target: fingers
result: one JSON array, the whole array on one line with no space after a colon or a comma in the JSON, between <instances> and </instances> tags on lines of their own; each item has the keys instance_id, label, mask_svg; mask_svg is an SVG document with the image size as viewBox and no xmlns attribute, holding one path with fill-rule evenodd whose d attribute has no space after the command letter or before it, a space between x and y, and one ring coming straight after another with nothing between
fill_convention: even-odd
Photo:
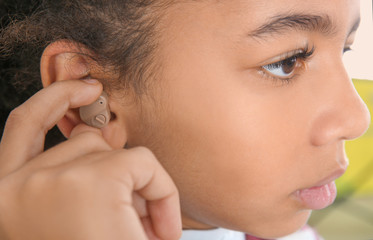
<instances>
[{"instance_id":1,"label":"fingers","mask_svg":"<svg viewBox=\"0 0 373 240\"><path fill-rule=\"evenodd\" d=\"M7 121L0 147L0 177L6 175L20 167L29 159L37 155L43 151L45 135L47 131L53 127L65 114L69 108L74 108L91 103L99 96L102 91L102 85L97 82L89 83L85 81L63 81L57 82L40 91L19 107L12 111Z\"/></svg>"},{"instance_id":2,"label":"fingers","mask_svg":"<svg viewBox=\"0 0 373 240\"><path fill-rule=\"evenodd\" d=\"M57 184L53 184L54 188L58 185L68 187L70 194L72 186L77 189L77 195L82 194L92 203L103 199L104 204L95 205L95 212L107 208L114 210L105 221L113 221L118 223L118 228L115 228L121 236L117 239L138 239L136 233L133 238L126 238L133 232L140 233L145 231L150 239L176 240L180 238L182 229L179 199L177 188L167 173L148 149L142 147L138 147L127 150L117 150L83 155L72 161L66 161L66 164L62 164L50 169L57 178ZM37 182L50 182L53 177L43 178ZM142 220L144 231L139 230L140 217ZM85 133L73 137L78 141Z\"/></svg>"},{"instance_id":3,"label":"fingers","mask_svg":"<svg viewBox=\"0 0 373 240\"><path fill-rule=\"evenodd\" d=\"M96 128L91 127L84 124L81 124L74 128L73 133L68 141L63 142L52 148L43 153L36 158L32 161L27 164L27 171L34 169L42 168L46 168L55 166L71 161L75 160L81 157L92 153L105 152L112 150L110 146L104 139L100 130Z\"/></svg>"},{"instance_id":4,"label":"fingers","mask_svg":"<svg viewBox=\"0 0 373 240\"><path fill-rule=\"evenodd\" d=\"M179 197L177 193L173 193L169 196L165 196L158 200L154 200L149 202L148 207L152 222L154 227L153 227L155 232L160 239L171 240L180 239L181 235L182 226L181 219Z\"/></svg>"},{"instance_id":5,"label":"fingers","mask_svg":"<svg viewBox=\"0 0 373 240\"><path fill-rule=\"evenodd\" d=\"M153 227L152 222L150 218L151 217L143 217L142 219L141 217L141 222L148 239L149 240L161 240L160 238L156 236Z\"/></svg>"},{"instance_id":6,"label":"fingers","mask_svg":"<svg viewBox=\"0 0 373 240\"><path fill-rule=\"evenodd\" d=\"M181 232L182 226L181 221L179 197L177 189L172 180L168 174L155 158L153 154L149 150L140 148L138 151L144 151L143 155L151 155L147 158L154 160L150 162L154 163L154 172L153 172L149 182L145 183L147 179L142 179L142 176L136 179L134 186L138 193L146 199L148 203L148 210L153 226L154 231L160 239L168 240L179 239L181 236Z\"/></svg>"},{"instance_id":7,"label":"fingers","mask_svg":"<svg viewBox=\"0 0 373 240\"><path fill-rule=\"evenodd\" d=\"M148 149L141 147L126 150L124 159L119 151L117 157L113 157L115 163L111 163L109 164L116 167L111 169L111 175L115 176L123 181L124 185L130 188L129 191L135 191L147 201L148 205L148 209L155 234L161 239L168 240L180 239L181 233L181 228L182 230L179 198L177 188L170 177ZM127 170L129 174L123 174L123 169ZM104 171L103 167L98 169Z\"/></svg>"},{"instance_id":8,"label":"fingers","mask_svg":"<svg viewBox=\"0 0 373 240\"><path fill-rule=\"evenodd\" d=\"M55 83L39 92L11 113L6 125L0 147L0 178L20 168L27 162L26 169L31 170L28 175L19 170L14 176L24 176L28 183L22 186L29 188L29 194L41 189L37 185L50 185L46 189L51 192L51 196L58 196L55 203L63 197L71 197L71 187L79 189L81 203L87 204L91 202L104 203L108 199L116 200L121 199L123 203L131 203L134 191L147 202L147 211L154 235L161 239L178 239L181 234L181 222L179 198L177 189L172 180L153 155L148 149L140 147L127 150L113 150L101 135L101 131L84 125L79 125L72 131L70 139L43 153L45 134L51 128L64 116L69 108L75 108L89 104L96 100L102 91L102 85L98 83L91 84L81 81L63 81ZM93 204L91 208L76 208L89 210L82 215L89 216L93 212L99 213L97 206L105 213L108 207L115 211L110 213L107 219L91 218L95 220L93 226L96 220L106 220L115 215L126 226L130 225L127 220L137 220L139 224L131 221L135 227L141 228L133 232L134 239L142 229L139 217L134 215L136 212L134 206L128 204L124 207L125 211L116 215L117 209L113 209L105 204ZM109 191L108 185L103 184L105 179L110 181L106 183L121 183L111 185L113 191ZM91 193L92 198L88 198L84 193ZM56 208L52 203L51 212ZM131 216L126 219L124 212ZM107 225L112 229L112 224ZM46 192L42 190L43 196ZM140 204L138 208L143 208Z\"/></svg>"}]
</instances>

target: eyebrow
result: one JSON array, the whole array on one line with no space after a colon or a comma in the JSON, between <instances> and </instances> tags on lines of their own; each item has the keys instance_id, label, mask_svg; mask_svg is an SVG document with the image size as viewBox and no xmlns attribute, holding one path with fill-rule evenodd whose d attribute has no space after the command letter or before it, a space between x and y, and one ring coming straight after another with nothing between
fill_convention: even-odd
<instances>
[{"instance_id":1,"label":"eyebrow","mask_svg":"<svg viewBox=\"0 0 373 240\"><path fill-rule=\"evenodd\" d=\"M326 36L331 36L336 34L337 30L336 26L331 19L329 15L323 15L301 14L281 14L283 15L278 15L271 18L268 21L249 33L249 37L258 38L264 38L269 36L278 35L282 35L290 31L297 31L319 32ZM357 30L360 22L360 18L358 18L348 35Z\"/></svg>"}]
</instances>

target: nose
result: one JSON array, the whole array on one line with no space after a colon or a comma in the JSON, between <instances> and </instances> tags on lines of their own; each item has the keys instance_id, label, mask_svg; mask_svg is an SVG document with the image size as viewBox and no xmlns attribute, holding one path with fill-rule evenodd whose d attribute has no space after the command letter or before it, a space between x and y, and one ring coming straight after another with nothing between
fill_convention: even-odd
<instances>
[{"instance_id":1,"label":"nose","mask_svg":"<svg viewBox=\"0 0 373 240\"><path fill-rule=\"evenodd\" d=\"M320 94L321 103L312 125L311 132L311 143L315 146L320 146L332 143L336 141L354 139L360 136L368 129L370 122L370 114L368 108L358 94L353 84L346 71L342 61L334 62L329 61L329 62L322 72L324 79L323 89Z\"/></svg>"}]
</instances>

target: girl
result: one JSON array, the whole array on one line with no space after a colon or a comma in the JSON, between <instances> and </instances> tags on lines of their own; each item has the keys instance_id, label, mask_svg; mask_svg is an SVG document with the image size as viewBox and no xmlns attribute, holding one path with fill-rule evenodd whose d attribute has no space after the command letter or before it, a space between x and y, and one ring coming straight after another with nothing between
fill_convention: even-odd
<instances>
[{"instance_id":1,"label":"girl","mask_svg":"<svg viewBox=\"0 0 373 240\"><path fill-rule=\"evenodd\" d=\"M312 210L324 208L332 203L337 195L334 180L343 174L349 164L344 152L344 141L358 137L368 128L370 118L366 107L355 91L342 63L342 54L350 49L359 23L359 0L306 1L282 0L276 1L226 0L133 0L121 1L69 0L65 1L46 1L31 18L13 24L2 33L2 44L7 51L26 45L40 61L40 75L44 88L10 114L0 146L0 231L3 239L179 239L183 228L185 239L215 239L245 239L245 233L260 238L277 238L293 233L304 226ZM111 119L106 127L98 129L82 124L77 108L94 102L103 90L108 93ZM43 152L45 133L56 124L68 140ZM209 231L218 228L236 230L231 232L220 229ZM186 229L203 230L191 232Z\"/></svg>"}]
</instances>

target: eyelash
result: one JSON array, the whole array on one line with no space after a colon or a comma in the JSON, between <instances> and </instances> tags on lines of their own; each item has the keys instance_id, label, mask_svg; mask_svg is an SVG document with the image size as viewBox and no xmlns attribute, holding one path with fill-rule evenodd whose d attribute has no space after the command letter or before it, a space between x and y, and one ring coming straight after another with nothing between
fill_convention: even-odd
<instances>
[{"instance_id":1,"label":"eyelash","mask_svg":"<svg viewBox=\"0 0 373 240\"><path fill-rule=\"evenodd\" d=\"M297 68L298 68L305 65L303 64L308 61L312 56L315 50L315 49L314 45L310 50L308 45L306 45L303 49L294 51L289 53L285 55L284 59L273 63L262 66L261 65L260 72L263 77L268 78L274 81L280 81L283 83L290 83L298 74L293 73L290 77L277 77L270 73L264 68L266 67L274 69L274 68L282 66L288 61L292 60L292 59L296 61L296 65L294 68L293 72L295 72ZM353 50L350 46L343 48L343 54L350 51L354 51ZM299 63L299 61L300 60L303 62Z\"/></svg>"},{"instance_id":2,"label":"eyelash","mask_svg":"<svg viewBox=\"0 0 373 240\"><path fill-rule=\"evenodd\" d=\"M343 49L343 53L350 52L348 51L353 51L353 49L349 46L350 47L346 47Z\"/></svg>"},{"instance_id":3,"label":"eyelash","mask_svg":"<svg viewBox=\"0 0 373 240\"><path fill-rule=\"evenodd\" d=\"M260 73L264 76L262 77L268 78L275 81L280 81L283 83L290 83L298 74L295 73L299 67L302 67L306 61L310 59L310 58L313 54L315 50L315 49L314 45L310 50L308 45L307 45L302 49L293 51L285 55L282 60L262 66L260 68ZM295 65L290 77L283 77L275 76L274 74L270 73L268 69L284 68L285 64L290 62L294 62Z\"/></svg>"}]
</instances>

